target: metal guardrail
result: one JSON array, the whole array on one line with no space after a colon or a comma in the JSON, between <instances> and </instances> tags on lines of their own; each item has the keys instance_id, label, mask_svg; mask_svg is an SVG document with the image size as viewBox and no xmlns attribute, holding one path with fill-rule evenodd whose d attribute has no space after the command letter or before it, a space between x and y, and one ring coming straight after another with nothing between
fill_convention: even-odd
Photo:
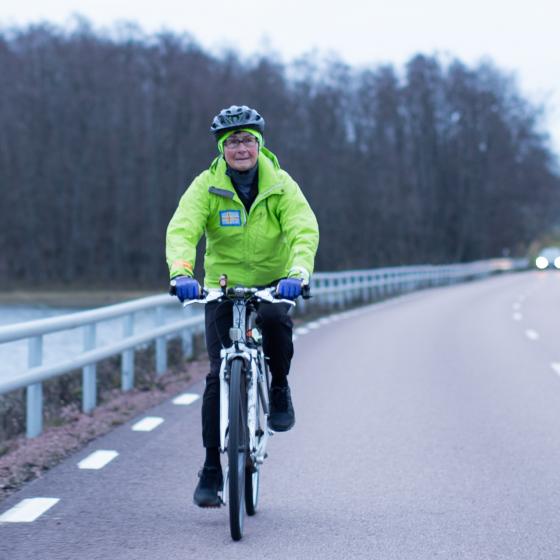
<instances>
[{"instance_id":1,"label":"metal guardrail","mask_svg":"<svg viewBox=\"0 0 560 560\"><path fill-rule=\"evenodd\" d=\"M0 327L0 344L23 339L28 339L28 369L20 375L0 382L0 395L8 392L26 387L26 437L35 437L42 432L43 400L42 382L82 367L83 398L82 408L85 413L91 412L97 404L96 364L103 359L121 354L121 388L125 392L134 386L134 349L155 339L156 349L156 374L161 375L167 368L167 336L178 335L182 336L184 354L191 355L194 333L204 331L204 316L192 317L165 324L164 311L165 306L177 306L177 300L166 294L162 294L92 310ZM344 307L430 286L437 286L486 276L498 272L517 270L527 268L527 260L495 259L464 264L434 266L430 265L386 268L324 273L316 273L312 280L312 299L298 306L301 313L310 305L325 307ZM84 341L82 353L74 358L52 365L43 365L43 335L78 327L83 328ZM96 342L96 328L99 323L121 317L123 324L123 339L98 348ZM144 334L134 334L134 313L144 310L154 311L155 327Z\"/></svg>"}]
</instances>

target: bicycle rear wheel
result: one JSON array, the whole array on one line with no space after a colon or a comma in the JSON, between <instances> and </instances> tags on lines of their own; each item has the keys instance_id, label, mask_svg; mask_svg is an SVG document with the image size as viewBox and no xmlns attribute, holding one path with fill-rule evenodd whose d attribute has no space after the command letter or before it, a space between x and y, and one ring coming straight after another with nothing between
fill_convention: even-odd
<instances>
[{"instance_id":1,"label":"bicycle rear wheel","mask_svg":"<svg viewBox=\"0 0 560 560\"><path fill-rule=\"evenodd\" d=\"M228 440L229 486L229 494L228 498L229 506L230 531L233 540L240 540L243 536L245 480L245 473L248 449L246 391L245 365L242 359L235 359L231 362L230 369L229 396L229 436Z\"/></svg>"},{"instance_id":2,"label":"bicycle rear wheel","mask_svg":"<svg viewBox=\"0 0 560 560\"><path fill-rule=\"evenodd\" d=\"M262 440L265 436L264 430L268 428L265 414L266 402L266 396L262 392L268 394L269 388L269 372L263 356L262 364L264 379L264 383L259 382L257 388L256 417L256 431L255 438L256 448L259 450ZM246 467L245 476L245 499L246 511L249 516L255 515L257 508L259 499L260 477L260 471L261 465L254 464L251 460Z\"/></svg>"},{"instance_id":3,"label":"bicycle rear wheel","mask_svg":"<svg viewBox=\"0 0 560 560\"><path fill-rule=\"evenodd\" d=\"M260 465L253 464L253 461L249 461L245 470L245 506L247 514L251 516L256 513L259 497ZM264 434L262 427L264 423L262 417L261 400L257 390L257 401L256 408L257 420L255 437L257 449Z\"/></svg>"}]
</instances>

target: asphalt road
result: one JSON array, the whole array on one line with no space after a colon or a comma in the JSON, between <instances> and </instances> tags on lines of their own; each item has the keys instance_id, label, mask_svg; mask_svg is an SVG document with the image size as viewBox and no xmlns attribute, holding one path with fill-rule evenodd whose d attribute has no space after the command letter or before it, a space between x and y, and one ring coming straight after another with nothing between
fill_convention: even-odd
<instances>
[{"instance_id":1,"label":"asphalt road","mask_svg":"<svg viewBox=\"0 0 560 560\"><path fill-rule=\"evenodd\" d=\"M290 433L274 435L263 470L260 509L255 517L246 519L245 536L238 544L230 541L227 509L199 510L190 501L203 455L199 440L200 400L186 406L165 403L146 414L165 420L151 432L132 431L133 421L97 441L0 505L0 518L25 499L41 497L60 500L33 522L0 522L0 560L131 559L169 560L197 558L336 559L344 558L415 559L559 559L560 548L560 273L529 272L416 293L317 322L298 334L291 381L298 424ZM81 470L77 463L99 449L117 451L119 455L100 470Z\"/></svg>"}]
</instances>

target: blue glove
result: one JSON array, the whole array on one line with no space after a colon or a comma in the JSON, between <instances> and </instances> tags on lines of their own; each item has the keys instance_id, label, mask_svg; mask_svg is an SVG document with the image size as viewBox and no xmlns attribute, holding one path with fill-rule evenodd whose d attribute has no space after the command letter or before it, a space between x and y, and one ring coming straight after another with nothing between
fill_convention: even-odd
<instances>
[{"instance_id":1,"label":"blue glove","mask_svg":"<svg viewBox=\"0 0 560 560\"><path fill-rule=\"evenodd\" d=\"M171 281L175 283L175 294L182 303L185 299L186 300L200 299L201 290L198 281L193 278L185 276L178 276Z\"/></svg>"},{"instance_id":2,"label":"blue glove","mask_svg":"<svg viewBox=\"0 0 560 560\"><path fill-rule=\"evenodd\" d=\"M282 280L278 283L276 291L280 296L282 298L287 299L294 300L301 295L302 289L302 280L295 278L288 278Z\"/></svg>"}]
</instances>

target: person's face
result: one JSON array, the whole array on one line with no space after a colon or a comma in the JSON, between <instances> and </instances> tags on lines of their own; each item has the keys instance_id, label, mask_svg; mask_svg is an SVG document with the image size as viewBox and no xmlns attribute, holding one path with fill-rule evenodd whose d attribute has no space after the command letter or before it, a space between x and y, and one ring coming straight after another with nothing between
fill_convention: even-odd
<instances>
[{"instance_id":1,"label":"person's face","mask_svg":"<svg viewBox=\"0 0 560 560\"><path fill-rule=\"evenodd\" d=\"M256 137L246 132L242 131L230 136L224 143L224 156L226 161L231 168L239 172L247 171L254 167L257 163L259 148Z\"/></svg>"}]
</instances>

